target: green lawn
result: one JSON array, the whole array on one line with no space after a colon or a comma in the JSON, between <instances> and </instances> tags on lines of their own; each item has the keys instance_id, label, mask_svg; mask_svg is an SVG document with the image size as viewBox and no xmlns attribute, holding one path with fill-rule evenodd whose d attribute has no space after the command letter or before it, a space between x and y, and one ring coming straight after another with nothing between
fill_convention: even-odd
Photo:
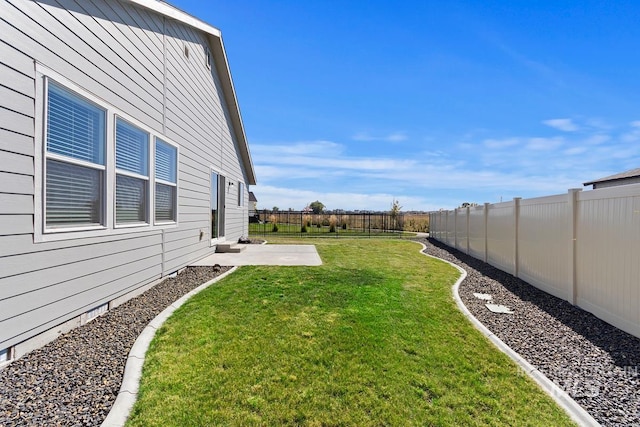
<instances>
[{"instance_id":1,"label":"green lawn","mask_svg":"<svg viewBox=\"0 0 640 427\"><path fill-rule=\"evenodd\" d=\"M459 273L446 264L421 255L417 243L397 240L317 239L315 243L325 264L320 267L244 267L191 299L174 314L157 333L147 356L139 396L128 426L297 425L317 426L492 425L573 425L568 418L531 380L520 374L515 365L474 329L456 308L450 290Z\"/></svg>"}]
</instances>

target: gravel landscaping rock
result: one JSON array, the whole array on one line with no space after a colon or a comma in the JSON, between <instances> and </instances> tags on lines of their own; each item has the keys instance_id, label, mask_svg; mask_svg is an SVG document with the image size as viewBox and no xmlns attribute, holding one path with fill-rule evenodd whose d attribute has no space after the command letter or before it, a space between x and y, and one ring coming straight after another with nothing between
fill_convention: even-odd
<instances>
[{"instance_id":1,"label":"gravel landscaping rock","mask_svg":"<svg viewBox=\"0 0 640 427\"><path fill-rule=\"evenodd\" d=\"M590 314L491 266L430 239L417 239L426 245L425 253L453 262L466 270L469 275L460 287L460 296L472 314L503 341L569 394L604 426L640 426L640 339L623 332ZM34 351L0 370L0 427L30 425L99 426L108 413L119 391L128 352L142 330L158 313L187 292L229 269L225 267L190 267L174 278L168 279L142 294L83 326L70 331L44 347ZM491 303L503 305L513 310L513 314L493 314L485 305L488 301L476 298L473 293L492 294Z\"/></svg>"},{"instance_id":2,"label":"gravel landscaping rock","mask_svg":"<svg viewBox=\"0 0 640 427\"><path fill-rule=\"evenodd\" d=\"M640 339L622 331L581 309L546 293L513 276L465 254L431 239L420 239L427 247L425 253L447 260L465 269L468 275L459 288L460 297L471 313L498 337L562 389L604 426L640 426ZM513 314L494 314L484 305L488 302L475 297L474 293L491 294L491 303L503 305L513 310Z\"/></svg>"},{"instance_id":3,"label":"gravel landscaping rock","mask_svg":"<svg viewBox=\"0 0 640 427\"><path fill-rule=\"evenodd\" d=\"M0 370L0 426L98 426L103 422L116 398L121 385L128 352L140 333L155 316L180 297L193 289L230 269L226 267L190 267L174 278L170 278L90 322L59 337L47 345L28 354Z\"/></svg>"}]
</instances>

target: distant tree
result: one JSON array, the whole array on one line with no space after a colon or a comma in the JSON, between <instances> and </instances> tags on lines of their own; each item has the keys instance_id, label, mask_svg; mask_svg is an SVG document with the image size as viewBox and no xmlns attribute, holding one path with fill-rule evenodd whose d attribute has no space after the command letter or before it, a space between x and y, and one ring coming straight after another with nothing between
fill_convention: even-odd
<instances>
[{"instance_id":1,"label":"distant tree","mask_svg":"<svg viewBox=\"0 0 640 427\"><path fill-rule=\"evenodd\" d=\"M313 202L309 204L309 206L314 214L318 214L322 213L325 207L325 205L319 201L317 200Z\"/></svg>"},{"instance_id":2,"label":"distant tree","mask_svg":"<svg viewBox=\"0 0 640 427\"><path fill-rule=\"evenodd\" d=\"M279 210L280 209L276 206L275 205L272 209L272 212L278 212Z\"/></svg>"},{"instance_id":3,"label":"distant tree","mask_svg":"<svg viewBox=\"0 0 640 427\"><path fill-rule=\"evenodd\" d=\"M476 203L464 202L459 206L460 208L473 207L478 206L478 204Z\"/></svg>"},{"instance_id":4,"label":"distant tree","mask_svg":"<svg viewBox=\"0 0 640 427\"><path fill-rule=\"evenodd\" d=\"M390 216L392 220L394 230L396 229L398 217L399 217L402 206L400 206L399 201L395 199L393 199L393 200L390 211Z\"/></svg>"}]
</instances>

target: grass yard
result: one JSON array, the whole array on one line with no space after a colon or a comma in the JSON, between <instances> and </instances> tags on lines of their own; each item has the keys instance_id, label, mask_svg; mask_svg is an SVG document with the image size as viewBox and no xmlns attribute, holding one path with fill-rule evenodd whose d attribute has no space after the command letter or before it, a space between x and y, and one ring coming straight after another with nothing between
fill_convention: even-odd
<instances>
[{"instance_id":1,"label":"grass yard","mask_svg":"<svg viewBox=\"0 0 640 427\"><path fill-rule=\"evenodd\" d=\"M457 309L450 293L459 272L446 264L421 255L417 243L398 240L313 239L325 264L320 267L244 267L191 299L177 311L158 332L147 355L138 399L127 426L255 426L303 425L311 426L510 425L574 425L559 407L466 321Z\"/></svg>"}]
</instances>

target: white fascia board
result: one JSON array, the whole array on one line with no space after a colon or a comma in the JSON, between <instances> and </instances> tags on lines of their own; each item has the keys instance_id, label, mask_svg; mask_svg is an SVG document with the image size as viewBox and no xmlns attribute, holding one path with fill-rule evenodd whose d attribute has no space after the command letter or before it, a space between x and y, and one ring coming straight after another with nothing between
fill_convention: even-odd
<instances>
[{"instance_id":1,"label":"white fascia board","mask_svg":"<svg viewBox=\"0 0 640 427\"><path fill-rule=\"evenodd\" d=\"M158 13L195 28L219 38L222 36L220 30L177 8L163 1L155 0L125 0L131 3Z\"/></svg>"},{"instance_id":2,"label":"white fascia board","mask_svg":"<svg viewBox=\"0 0 640 427\"><path fill-rule=\"evenodd\" d=\"M242 157L245 163L245 169L247 176L247 185L256 185L256 178L254 166L252 161L246 136L234 87L220 30L177 8L163 1L155 0L125 0L132 4L142 7L202 31L209 35L212 43L212 53L214 57L214 63L217 64L219 76L223 83L225 95L234 126L237 140L241 146Z\"/></svg>"},{"instance_id":3,"label":"white fascia board","mask_svg":"<svg viewBox=\"0 0 640 427\"><path fill-rule=\"evenodd\" d=\"M256 180L255 171L250 152L241 115L233 81L226 54L226 52L221 35L218 39L219 43L215 44L214 55L215 63L218 67L218 75L226 78L221 78L225 95L228 99L229 108L236 133L236 138L241 145L241 154L246 166L245 170L247 175L248 180L247 184L252 185L256 185Z\"/></svg>"}]
</instances>

